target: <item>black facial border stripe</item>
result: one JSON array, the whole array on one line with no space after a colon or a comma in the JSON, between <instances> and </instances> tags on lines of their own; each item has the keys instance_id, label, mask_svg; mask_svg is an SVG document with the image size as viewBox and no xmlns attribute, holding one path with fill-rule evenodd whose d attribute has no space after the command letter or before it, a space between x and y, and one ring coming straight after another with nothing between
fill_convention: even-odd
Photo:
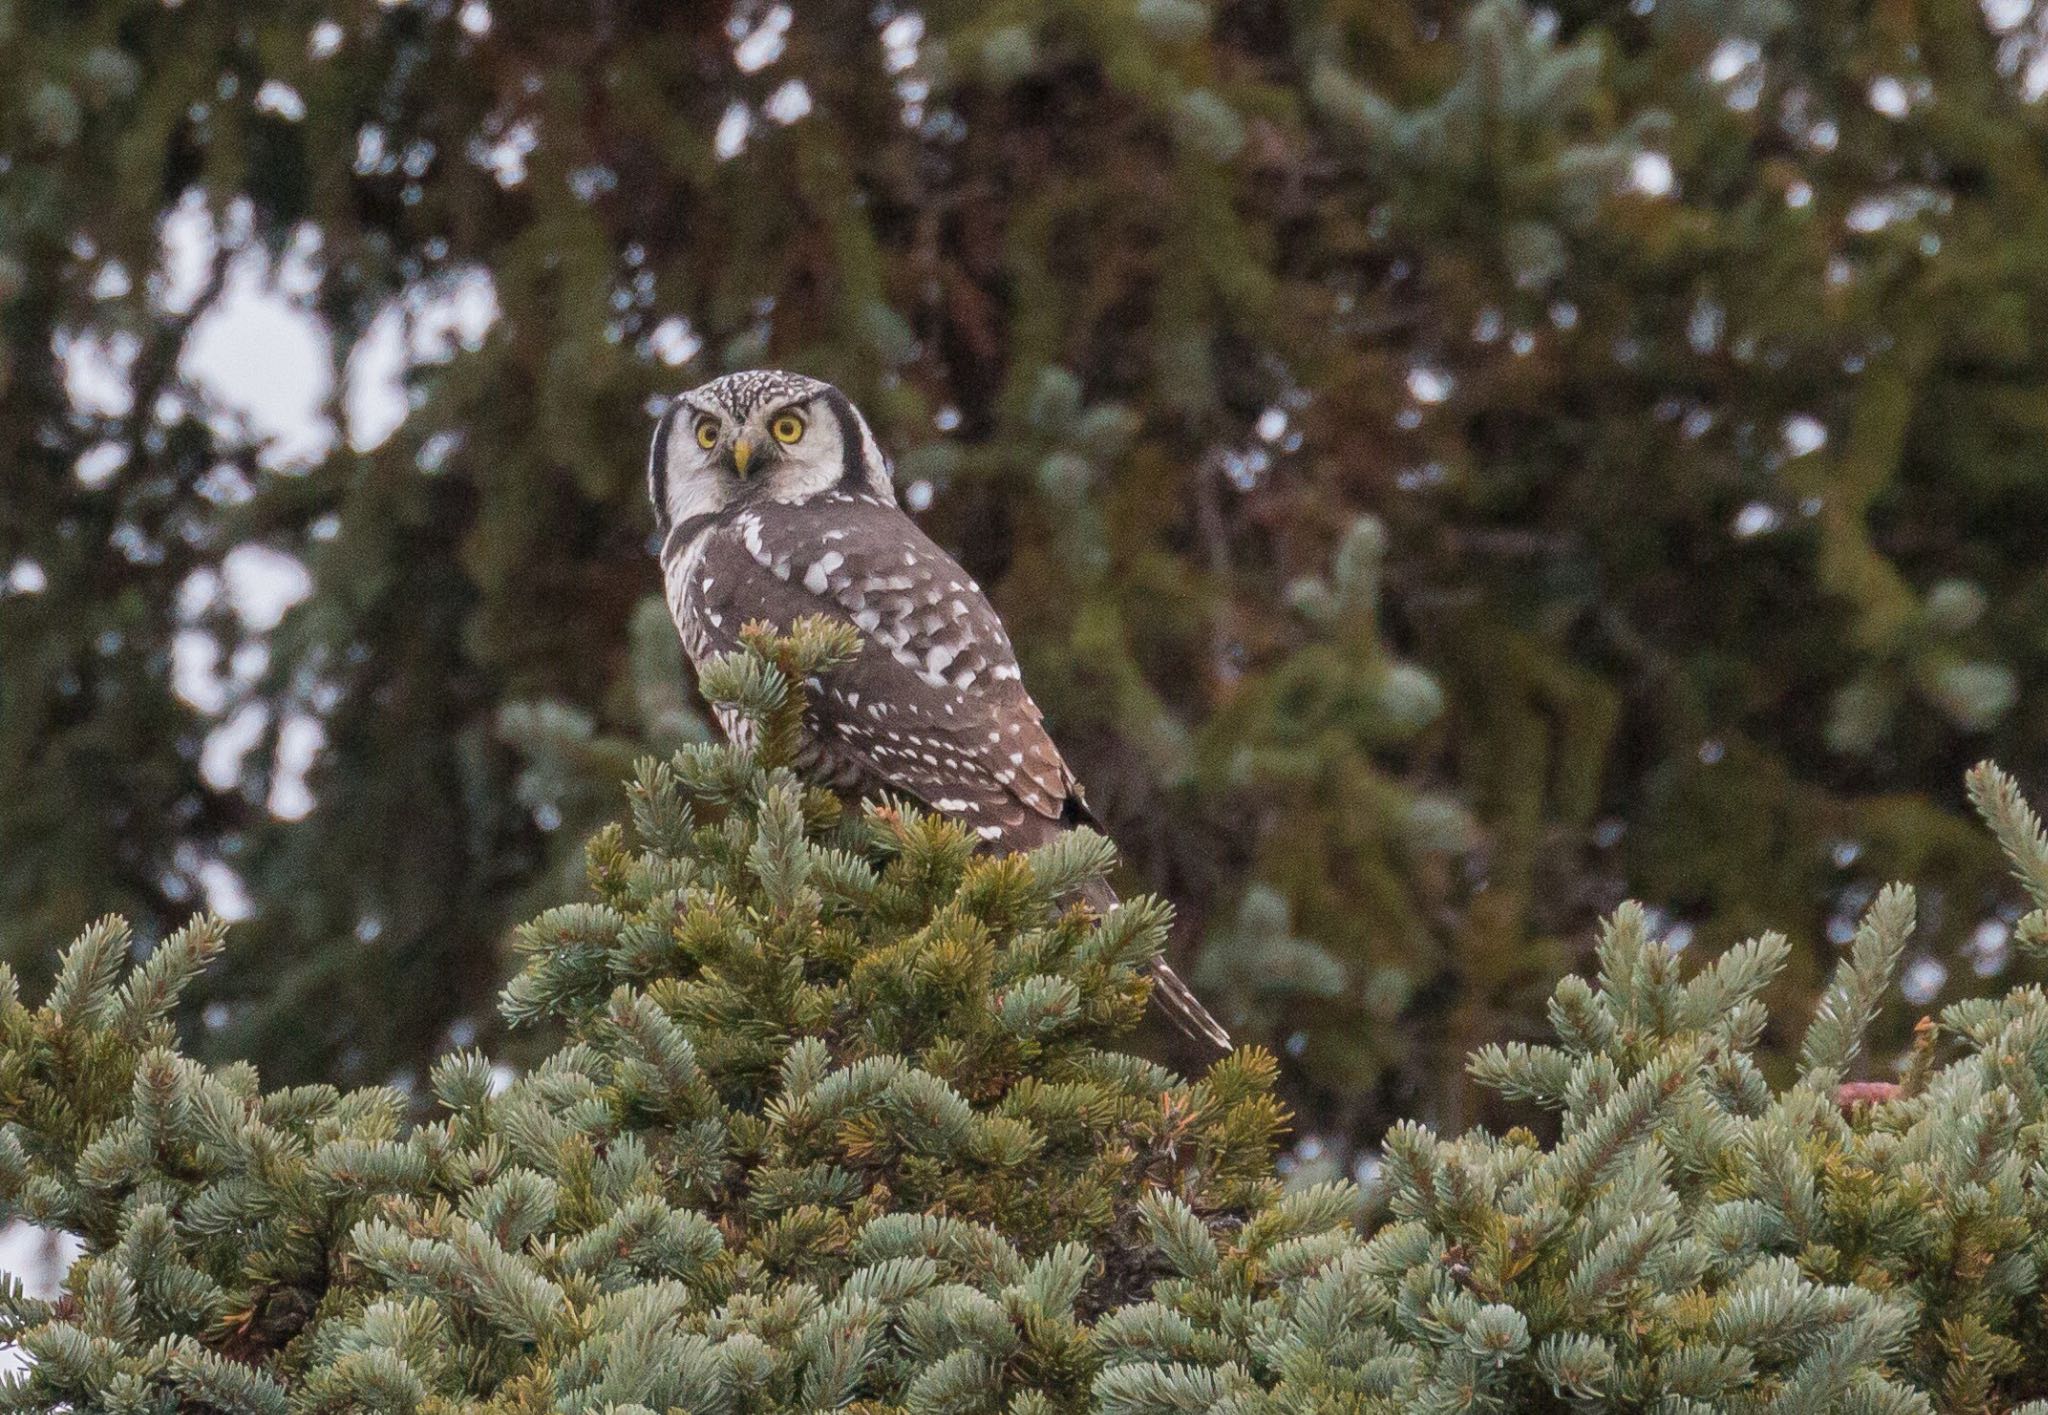
<instances>
[{"instance_id":1,"label":"black facial border stripe","mask_svg":"<svg viewBox=\"0 0 2048 1415\"><path fill-rule=\"evenodd\" d=\"M864 490L866 485L862 455L861 420L846 395L835 387L828 387L821 395L839 425L842 444L842 462L841 487L849 492Z\"/></svg>"},{"instance_id":2,"label":"black facial border stripe","mask_svg":"<svg viewBox=\"0 0 2048 1415\"><path fill-rule=\"evenodd\" d=\"M685 406L677 400L663 414L654 433L650 454L648 478L650 495L655 507L657 526L665 524L669 514L666 497L668 472L667 463L669 439L674 423Z\"/></svg>"}]
</instances>

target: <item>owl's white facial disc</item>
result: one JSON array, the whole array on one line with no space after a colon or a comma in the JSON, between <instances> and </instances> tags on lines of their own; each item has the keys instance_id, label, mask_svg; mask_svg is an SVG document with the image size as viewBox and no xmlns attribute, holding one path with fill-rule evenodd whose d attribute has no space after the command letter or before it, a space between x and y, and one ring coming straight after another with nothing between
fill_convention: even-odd
<instances>
[{"instance_id":1,"label":"owl's white facial disc","mask_svg":"<svg viewBox=\"0 0 2048 1415\"><path fill-rule=\"evenodd\" d=\"M836 387L801 375L759 370L725 376L681 395L657 427L650 455L649 488L663 529L744 501L802 502L836 488L894 503L889 466L864 418Z\"/></svg>"}]
</instances>

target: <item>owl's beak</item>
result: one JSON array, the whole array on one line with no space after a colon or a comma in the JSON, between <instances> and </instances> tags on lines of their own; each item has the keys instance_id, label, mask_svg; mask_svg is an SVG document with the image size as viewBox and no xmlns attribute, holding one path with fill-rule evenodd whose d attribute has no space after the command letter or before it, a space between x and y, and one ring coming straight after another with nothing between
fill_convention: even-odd
<instances>
[{"instance_id":1,"label":"owl's beak","mask_svg":"<svg viewBox=\"0 0 2048 1415\"><path fill-rule=\"evenodd\" d=\"M746 475L748 466L753 456L753 445L743 438L734 442L731 449L732 463L737 474L742 477Z\"/></svg>"}]
</instances>

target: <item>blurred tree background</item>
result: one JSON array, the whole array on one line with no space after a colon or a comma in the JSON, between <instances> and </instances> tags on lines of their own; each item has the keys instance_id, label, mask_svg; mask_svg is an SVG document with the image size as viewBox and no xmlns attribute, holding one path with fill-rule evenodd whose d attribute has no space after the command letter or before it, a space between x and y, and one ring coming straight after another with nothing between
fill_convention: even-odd
<instances>
[{"instance_id":1,"label":"blurred tree background","mask_svg":"<svg viewBox=\"0 0 2048 1415\"><path fill-rule=\"evenodd\" d=\"M897 461L903 498L992 591L1039 698L1126 857L1125 880L1178 906L1177 952L1244 1037L1277 1048L1308 1144L1340 1163L1399 1114L1454 1128L1483 1117L1458 1062L1480 1042L1541 1034L1541 1001L1624 891L1659 901L1669 947L1796 925L1779 1005L1816 986L1879 880L1921 881L1923 939L1889 1035L1902 1040L1917 1005L2011 982L1997 861L1963 816L1962 767L1994 754L2035 787L2048 769L2048 511L2048 15L2028 0L1484 0L1003 0L985 4L0 0L0 953L34 974L90 918L118 908L156 939L206 900L249 916L193 1032L214 1054L256 1056L270 1081L412 1077L449 1046L490 1035L507 925L572 894L580 846L634 755L705 731L657 595L642 468L661 399L727 368L772 363L832 378L864 405Z\"/></svg>"}]
</instances>

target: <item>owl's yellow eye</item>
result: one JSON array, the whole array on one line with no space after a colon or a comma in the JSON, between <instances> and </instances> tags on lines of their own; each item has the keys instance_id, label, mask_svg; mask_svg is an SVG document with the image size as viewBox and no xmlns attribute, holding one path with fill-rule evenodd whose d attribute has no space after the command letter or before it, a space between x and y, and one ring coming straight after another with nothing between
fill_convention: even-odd
<instances>
[{"instance_id":1,"label":"owl's yellow eye","mask_svg":"<svg viewBox=\"0 0 2048 1415\"><path fill-rule=\"evenodd\" d=\"M700 417L695 424L694 433L697 443L702 449L709 450L716 445L719 434L718 422L709 417Z\"/></svg>"},{"instance_id":2,"label":"owl's yellow eye","mask_svg":"<svg viewBox=\"0 0 2048 1415\"><path fill-rule=\"evenodd\" d=\"M776 417L770 427L771 434L777 441L786 445L798 442L805 433L805 422L794 413L783 413Z\"/></svg>"}]
</instances>

